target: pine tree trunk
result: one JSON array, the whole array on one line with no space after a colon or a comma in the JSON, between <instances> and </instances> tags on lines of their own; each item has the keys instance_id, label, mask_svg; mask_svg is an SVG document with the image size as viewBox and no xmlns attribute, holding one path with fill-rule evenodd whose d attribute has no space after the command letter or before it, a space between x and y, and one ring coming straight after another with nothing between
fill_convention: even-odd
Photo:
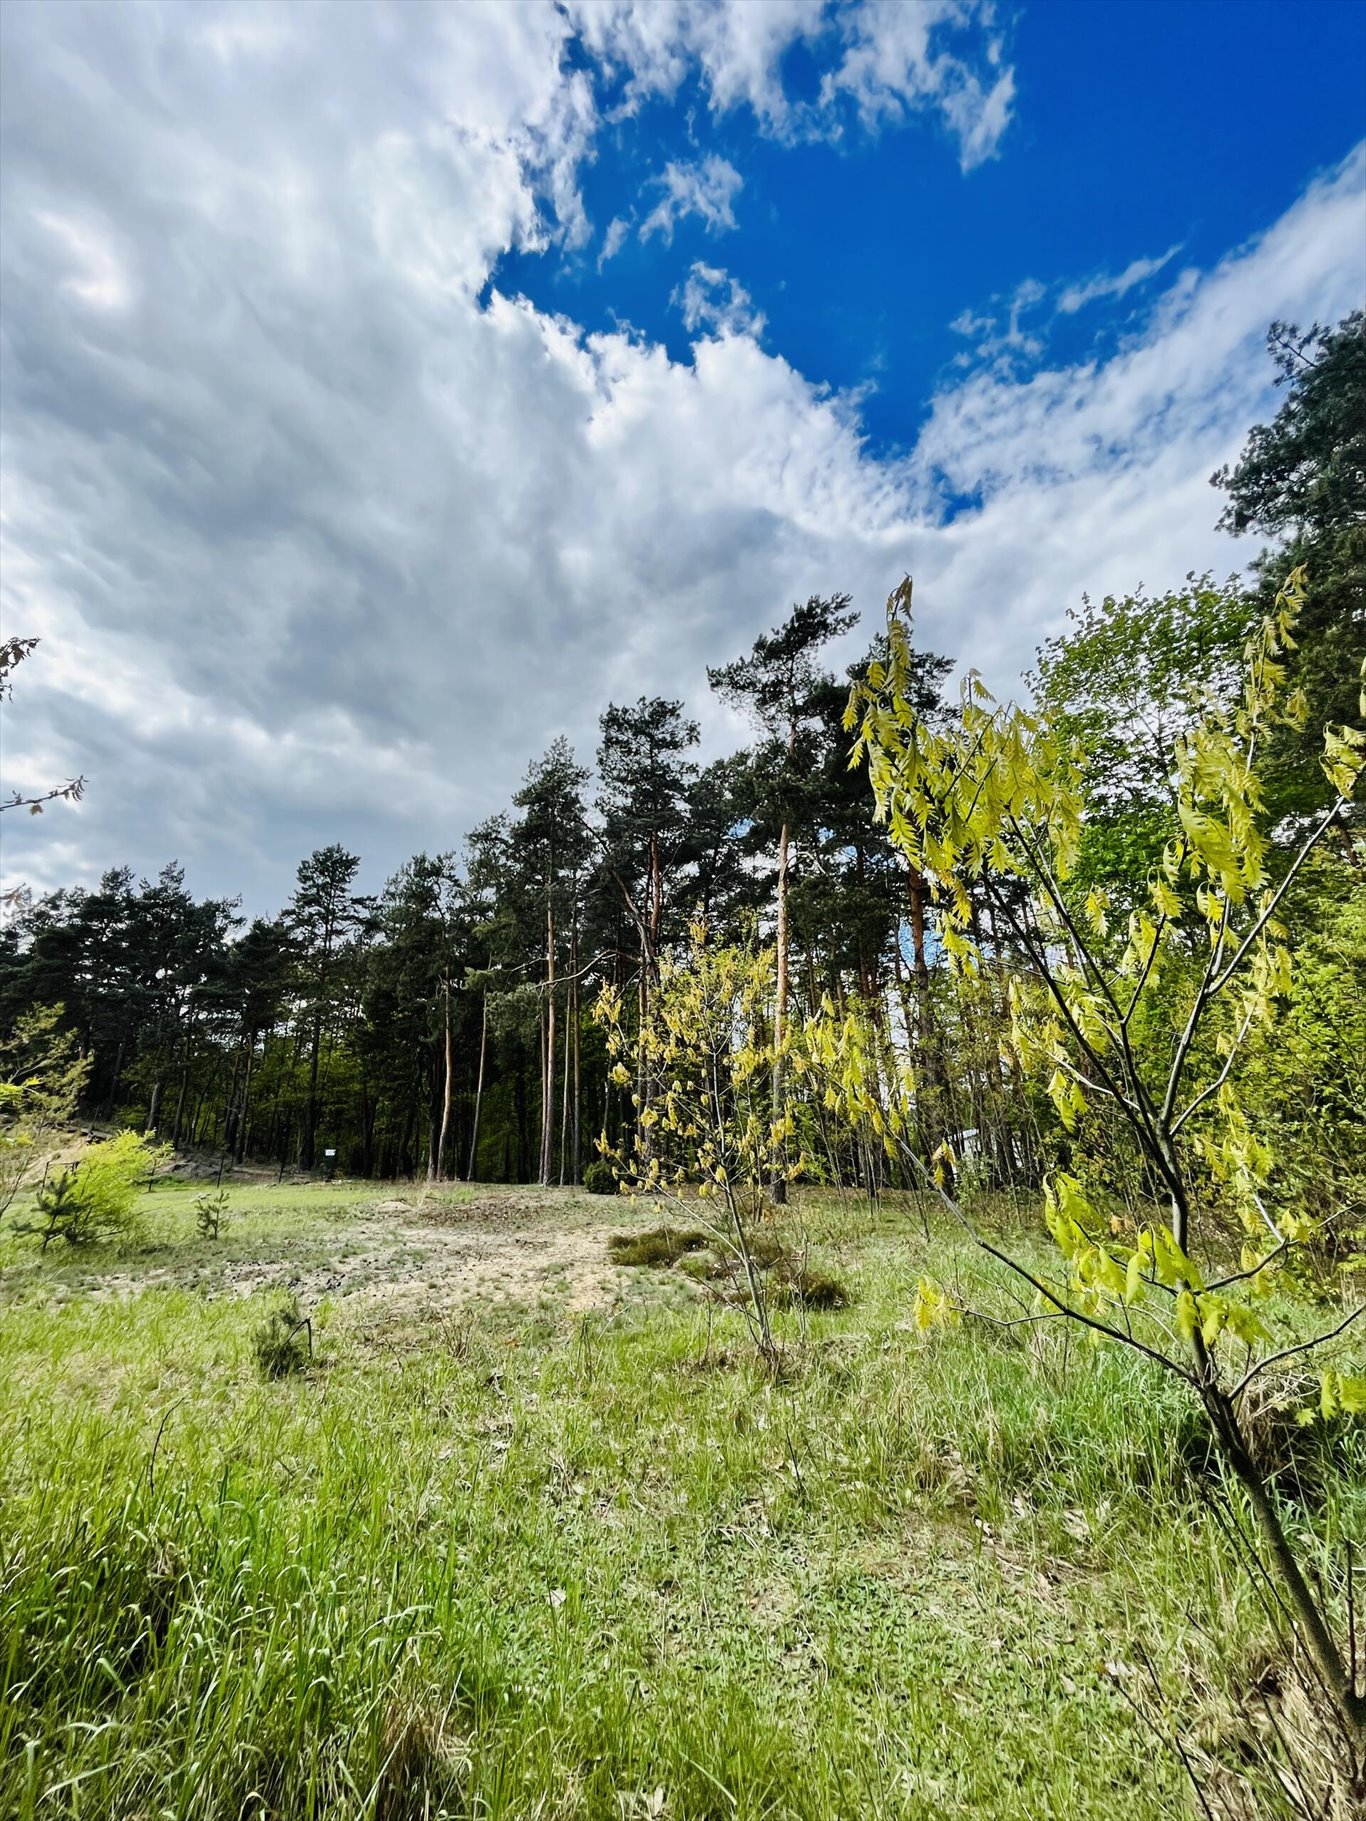
<instances>
[{"instance_id":1,"label":"pine tree trunk","mask_svg":"<svg viewBox=\"0 0 1366 1821\"><path fill-rule=\"evenodd\" d=\"M789 865L790 829L785 820L780 831L777 886L777 976L773 1026L775 1055L772 1077L773 1121L781 1120L784 1112L784 1070L782 1047L785 1038L789 966L788 869ZM787 1184L785 1178L775 1172L770 1183L771 1197L776 1206L787 1202Z\"/></svg>"},{"instance_id":2,"label":"pine tree trunk","mask_svg":"<svg viewBox=\"0 0 1366 1821\"><path fill-rule=\"evenodd\" d=\"M476 1180L480 1119L485 1076L488 1026L488 996L485 990L483 997L480 1046L471 1138L466 1180L472 1182Z\"/></svg>"},{"instance_id":3,"label":"pine tree trunk","mask_svg":"<svg viewBox=\"0 0 1366 1821\"><path fill-rule=\"evenodd\" d=\"M577 932L576 926L571 939L573 979L571 985L571 1014L573 1033L573 1103L571 1181L577 1185L581 1179L581 1044Z\"/></svg>"},{"instance_id":4,"label":"pine tree trunk","mask_svg":"<svg viewBox=\"0 0 1366 1821\"><path fill-rule=\"evenodd\" d=\"M543 1086L541 1147L539 1181L542 1186L550 1186L553 1160L556 1022L555 932L552 901L548 893L546 916L546 980L547 992Z\"/></svg>"},{"instance_id":5,"label":"pine tree trunk","mask_svg":"<svg viewBox=\"0 0 1366 1821\"><path fill-rule=\"evenodd\" d=\"M566 1170L572 1058L571 1045L571 1015L567 1006L565 1023L561 1102L559 1163L558 1180L560 1186L565 1186ZM572 980L569 991L572 997Z\"/></svg>"},{"instance_id":6,"label":"pine tree trunk","mask_svg":"<svg viewBox=\"0 0 1366 1821\"><path fill-rule=\"evenodd\" d=\"M233 1160L239 1163L244 1159L247 1147L251 1084L255 1054L254 1040L247 1047L239 1115L235 1130L235 1143L233 1149Z\"/></svg>"},{"instance_id":7,"label":"pine tree trunk","mask_svg":"<svg viewBox=\"0 0 1366 1821\"><path fill-rule=\"evenodd\" d=\"M318 1089L322 1028L322 1015L320 1009L314 1017L310 1039L309 1083L305 1127L300 1148L299 1163L302 1170L311 1170L314 1166L318 1115Z\"/></svg>"},{"instance_id":8,"label":"pine tree trunk","mask_svg":"<svg viewBox=\"0 0 1366 1821\"><path fill-rule=\"evenodd\" d=\"M188 1067L182 1073L173 1126L171 1142L176 1148L180 1145L183 1119L188 1088Z\"/></svg>"},{"instance_id":9,"label":"pine tree trunk","mask_svg":"<svg viewBox=\"0 0 1366 1821\"><path fill-rule=\"evenodd\" d=\"M450 982L448 977L445 983L444 1008L444 1085L441 1122L436 1149L434 1175L439 1181L445 1178L445 1154L450 1127L453 1092L453 1050L452 1017Z\"/></svg>"}]
</instances>

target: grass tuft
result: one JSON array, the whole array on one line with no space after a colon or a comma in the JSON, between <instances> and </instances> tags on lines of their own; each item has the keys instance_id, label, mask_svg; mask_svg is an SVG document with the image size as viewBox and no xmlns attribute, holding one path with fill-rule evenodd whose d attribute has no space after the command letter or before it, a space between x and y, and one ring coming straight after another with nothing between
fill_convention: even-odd
<instances>
[{"instance_id":1,"label":"grass tuft","mask_svg":"<svg viewBox=\"0 0 1366 1821\"><path fill-rule=\"evenodd\" d=\"M700 1229L682 1229L663 1225L646 1231L613 1235L608 1241L608 1253L620 1265L670 1267L688 1254L700 1251L710 1243L710 1236Z\"/></svg>"},{"instance_id":2,"label":"grass tuft","mask_svg":"<svg viewBox=\"0 0 1366 1821\"><path fill-rule=\"evenodd\" d=\"M296 1297L290 1296L270 1312L254 1330L252 1336L252 1350L259 1371L266 1379L280 1379L305 1370L312 1360L312 1330L310 1320L302 1314Z\"/></svg>"},{"instance_id":3,"label":"grass tuft","mask_svg":"<svg viewBox=\"0 0 1366 1821\"><path fill-rule=\"evenodd\" d=\"M778 1286L777 1295L780 1301L814 1310L829 1311L842 1310L850 1304L851 1296L847 1285L840 1277L825 1271L802 1268L794 1272L789 1279Z\"/></svg>"}]
</instances>

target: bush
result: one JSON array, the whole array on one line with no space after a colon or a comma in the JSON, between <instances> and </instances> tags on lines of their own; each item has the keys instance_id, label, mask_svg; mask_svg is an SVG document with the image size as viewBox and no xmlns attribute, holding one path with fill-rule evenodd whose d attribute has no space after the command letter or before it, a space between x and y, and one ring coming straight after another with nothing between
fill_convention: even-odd
<instances>
[{"instance_id":1,"label":"bush","mask_svg":"<svg viewBox=\"0 0 1366 1821\"><path fill-rule=\"evenodd\" d=\"M265 1378L276 1379L302 1372L312 1360L312 1331L310 1319L302 1313L296 1296L291 1294L253 1330L252 1347L258 1369Z\"/></svg>"},{"instance_id":2,"label":"bush","mask_svg":"<svg viewBox=\"0 0 1366 1821\"><path fill-rule=\"evenodd\" d=\"M45 1181L36 1194L36 1205L46 1224L43 1230L42 1243L44 1252L53 1238L62 1237L74 1244L80 1243L79 1225L84 1211L76 1189L76 1171L67 1167Z\"/></svg>"},{"instance_id":3,"label":"bush","mask_svg":"<svg viewBox=\"0 0 1366 1821\"><path fill-rule=\"evenodd\" d=\"M59 1006L38 1007L19 1017L12 1034L0 1041L0 1216L13 1204L23 1189L44 1171L60 1141L60 1130L74 1118L78 1100L89 1070L89 1060L78 1056L76 1034L62 1028L63 1008Z\"/></svg>"},{"instance_id":4,"label":"bush","mask_svg":"<svg viewBox=\"0 0 1366 1821\"><path fill-rule=\"evenodd\" d=\"M194 1203L197 1229L200 1237L207 1240L217 1240L220 1236L228 1199L227 1191L220 1188L215 1192L206 1191L197 1196Z\"/></svg>"},{"instance_id":5,"label":"bush","mask_svg":"<svg viewBox=\"0 0 1366 1821\"><path fill-rule=\"evenodd\" d=\"M37 1195L37 1204L47 1223L43 1233L43 1249L58 1236L75 1246L129 1234L136 1226L135 1210L139 1191L154 1169L169 1154L170 1146L158 1146L128 1130L91 1148L81 1160L46 1183Z\"/></svg>"},{"instance_id":6,"label":"bush","mask_svg":"<svg viewBox=\"0 0 1366 1821\"><path fill-rule=\"evenodd\" d=\"M583 1173L583 1186L588 1193L614 1196L619 1189L616 1172L611 1164L604 1158L596 1158L589 1163Z\"/></svg>"}]
</instances>

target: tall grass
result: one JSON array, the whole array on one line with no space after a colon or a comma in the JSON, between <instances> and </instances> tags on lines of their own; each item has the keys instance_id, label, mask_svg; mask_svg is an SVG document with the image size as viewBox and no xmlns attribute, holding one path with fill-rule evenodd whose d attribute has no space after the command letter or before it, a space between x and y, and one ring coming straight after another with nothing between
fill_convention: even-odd
<instances>
[{"instance_id":1,"label":"tall grass","mask_svg":"<svg viewBox=\"0 0 1366 1821\"><path fill-rule=\"evenodd\" d=\"M755 1372L734 1315L632 1300L584 1319L491 1313L456 1331L414 1305L323 1310L316 1367L301 1377L262 1382L250 1346L265 1303L162 1286L59 1303L30 1289L0 1314L0 1812L25 1817L356 1817L811 1817L1170 1817L1182 1807L1179 1767L1145 1735L1113 1683L1140 1644L1206 1715L1222 1712L1226 1666L1255 1651L1259 1618L1216 1525L1202 1519L1189 1431L1171 1390L1129 1359L970 1324L923 1345L907 1327L911 1283L927 1263L946 1279L967 1268L946 1236L925 1247L894 1214L882 1222L815 1213L815 1242L855 1287L855 1306L837 1315L782 1316L796 1370L779 1386ZM1366 1515L1361 1448L1347 1450L1306 1522L1327 1536Z\"/></svg>"}]
</instances>

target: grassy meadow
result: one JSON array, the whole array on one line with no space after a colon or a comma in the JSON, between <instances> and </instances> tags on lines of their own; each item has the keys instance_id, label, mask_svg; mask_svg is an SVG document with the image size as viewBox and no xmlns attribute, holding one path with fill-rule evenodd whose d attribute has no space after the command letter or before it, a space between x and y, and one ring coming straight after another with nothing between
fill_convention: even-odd
<instances>
[{"instance_id":1,"label":"grassy meadow","mask_svg":"<svg viewBox=\"0 0 1366 1821\"><path fill-rule=\"evenodd\" d=\"M659 1219L648 1207L571 1191L354 1187L233 1186L220 1239L196 1234L192 1185L156 1188L135 1238L81 1252L0 1236L0 1815L190 1821L371 1817L376 1821L647 1821L980 1818L984 1821L1160 1821L1192 1811L1182 1769L1141 1689L1152 1663L1180 1728L1214 1759L1234 1763L1265 1646L1262 1614L1205 1499L1213 1484L1191 1411L1145 1364L1056 1331L970 1319L926 1338L910 1319L917 1280L929 1274L982 1310L1015 1313L1006 1286L956 1235L906 1203L802 1195L782 1226L851 1296L846 1309L778 1312L789 1368L779 1384L759 1372L742 1321L684 1267L618 1264L607 1241ZM1366 1535L1366 1447L1358 1433L1301 1432L1292 1510L1319 1538ZM258 1371L252 1335L287 1292L312 1319L313 1362L275 1381Z\"/></svg>"}]
</instances>

